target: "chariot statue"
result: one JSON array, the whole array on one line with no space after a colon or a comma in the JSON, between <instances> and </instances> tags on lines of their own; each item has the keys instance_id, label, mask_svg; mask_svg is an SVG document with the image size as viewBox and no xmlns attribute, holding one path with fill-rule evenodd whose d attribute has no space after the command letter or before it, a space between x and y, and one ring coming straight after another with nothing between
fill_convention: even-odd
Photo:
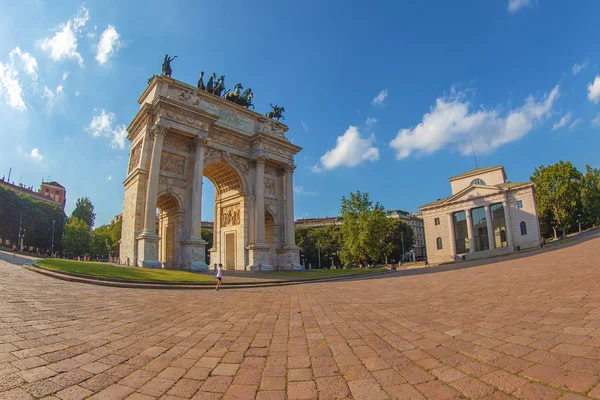
<instances>
[{"instance_id":1,"label":"chariot statue","mask_svg":"<svg viewBox=\"0 0 600 400\"><path fill-rule=\"evenodd\" d=\"M162 74L168 77L171 77L172 71L172 69L170 63L178 56L175 56L171 58L166 53L162 66Z\"/></svg>"},{"instance_id":2,"label":"chariot statue","mask_svg":"<svg viewBox=\"0 0 600 400\"><path fill-rule=\"evenodd\" d=\"M216 73L213 72L210 77L208 82L207 83L206 88L205 90L210 93L212 93L214 92L216 76Z\"/></svg>"},{"instance_id":3,"label":"chariot statue","mask_svg":"<svg viewBox=\"0 0 600 400\"><path fill-rule=\"evenodd\" d=\"M221 93L225 90L224 83L225 77L223 74L217 81L217 83L214 88L212 93L220 97L221 97Z\"/></svg>"},{"instance_id":4,"label":"chariot statue","mask_svg":"<svg viewBox=\"0 0 600 400\"><path fill-rule=\"evenodd\" d=\"M226 101L227 100L231 102L236 102L240 96L240 90L244 88L243 87L241 83L237 83L234 87L234 88L233 92L227 91L227 92L224 97Z\"/></svg>"}]
</instances>

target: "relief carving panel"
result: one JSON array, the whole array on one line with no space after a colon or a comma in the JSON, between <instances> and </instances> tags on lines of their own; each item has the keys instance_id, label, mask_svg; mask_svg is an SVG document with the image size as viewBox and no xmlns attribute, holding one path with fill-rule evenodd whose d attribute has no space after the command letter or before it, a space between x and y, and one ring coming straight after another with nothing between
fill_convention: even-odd
<instances>
[{"instance_id":1,"label":"relief carving panel","mask_svg":"<svg viewBox=\"0 0 600 400\"><path fill-rule=\"evenodd\" d=\"M227 206L221 209L221 227L224 227L238 225L240 224L240 204L234 204L236 205Z\"/></svg>"},{"instance_id":2,"label":"relief carving panel","mask_svg":"<svg viewBox=\"0 0 600 400\"><path fill-rule=\"evenodd\" d=\"M132 149L130 157L129 168L128 172L130 172L139 165L140 158L141 154L142 145L142 141L141 141Z\"/></svg>"},{"instance_id":3,"label":"relief carving panel","mask_svg":"<svg viewBox=\"0 0 600 400\"><path fill-rule=\"evenodd\" d=\"M188 141L186 141L183 137L176 135L172 134L168 134L165 138L163 145L165 147L167 147L184 152L188 152Z\"/></svg>"},{"instance_id":4,"label":"relief carving panel","mask_svg":"<svg viewBox=\"0 0 600 400\"><path fill-rule=\"evenodd\" d=\"M275 194L275 180L273 179L268 178L264 178L265 188L265 194L268 195L274 196Z\"/></svg>"},{"instance_id":5,"label":"relief carving panel","mask_svg":"<svg viewBox=\"0 0 600 400\"><path fill-rule=\"evenodd\" d=\"M185 158L183 156L165 151L162 151L161 156L160 166L160 170L173 173L180 175L184 175L185 163Z\"/></svg>"}]
</instances>

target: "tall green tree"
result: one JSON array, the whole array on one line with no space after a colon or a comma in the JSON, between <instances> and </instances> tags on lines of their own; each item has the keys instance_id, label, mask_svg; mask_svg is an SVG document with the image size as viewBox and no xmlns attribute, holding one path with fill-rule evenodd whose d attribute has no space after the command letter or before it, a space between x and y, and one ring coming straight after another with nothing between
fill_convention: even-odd
<instances>
[{"instance_id":1,"label":"tall green tree","mask_svg":"<svg viewBox=\"0 0 600 400\"><path fill-rule=\"evenodd\" d=\"M90 235L89 252L92 257L99 257L103 258L112 257L117 257L119 254L119 242L121 235L121 230L122 222L118 221L109 225L103 225L92 230Z\"/></svg>"},{"instance_id":2,"label":"tall green tree","mask_svg":"<svg viewBox=\"0 0 600 400\"><path fill-rule=\"evenodd\" d=\"M96 215L94 211L94 207L91 201L88 197L80 198L77 199L75 208L70 216L78 218L86 222L90 230L94 227L95 219Z\"/></svg>"},{"instance_id":3,"label":"tall green tree","mask_svg":"<svg viewBox=\"0 0 600 400\"><path fill-rule=\"evenodd\" d=\"M536 168L530 179L535 185L535 196L538 209L538 215L543 215L549 211L557 227L561 229L563 238L568 228L574 225L581 210L581 190L582 174L573 166L571 162L565 162L561 161L549 166L541 166Z\"/></svg>"},{"instance_id":4,"label":"tall green tree","mask_svg":"<svg viewBox=\"0 0 600 400\"><path fill-rule=\"evenodd\" d=\"M213 232L210 230L203 228L201 228L201 238L205 241L207 242L205 246L205 259L208 264L210 258L210 254L209 250L213 247ZM211 263L215 263L211 260L210 261Z\"/></svg>"},{"instance_id":5,"label":"tall green tree","mask_svg":"<svg viewBox=\"0 0 600 400\"><path fill-rule=\"evenodd\" d=\"M412 230L408 224L396 218L387 218L386 234L383 239L382 245L384 260L386 265L390 259L400 261L404 255L412 249L414 242L414 235Z\"/></svg>"},{"instance_id":6,"label":"tall green tree","mask_svg":"<svg viewBox=\"0 0 600 400\"><path fill-rule=\"evenodd\" d=\"M341 226L330 226L320 227L312 229L308 232L308 236L316 248L317 257L316 262L311 265L315 266L319 266L319 262L321 268L329 268L333 264L335 265L340 263L339 256L341 249ZM313 254L315 249L313 247Z\"/></svg>"},{"instance_id":7,"label":"tall green tree","mask_svg":"<svg viewBox=\"0 0 600 400\"><path fill-rule=\"evenodd\" d=\"M586 165L586 172L582 179L581 197L582 205L582 218L581 216L582 224L586 227L591 227L600 225L600 170Z\"/></svg>"},{"instance_id":8,"label":"tall green tree","mask_svg":"<svg viewBox=\"0 0 600 400\"><path fill-rule=\"evenodd\" d=\"M377 202L373 203L370 198L369 194L358 191L350 193L349 197L342 197L340 211L343 219L342 230L343 243L341 253L341 261L346 264L354 262L361 263L376 261L380 260L383 255L383 250L382 243L385 237L387 230L387 220L383 205Z\"/></svg>"},{"instance_id":9,"label":"tall green tree","mask_svg":"<svg viewBox=\"0 0 600 400\"><path fill-rule=\"evenodd\" d=\"M88 253L90 249L90 241L91 233L87 224L84 220L76 217L69 217L66 224L63 240L63 251L64 253L76 256L82 256Z\"/></svg>"}]
</instances>

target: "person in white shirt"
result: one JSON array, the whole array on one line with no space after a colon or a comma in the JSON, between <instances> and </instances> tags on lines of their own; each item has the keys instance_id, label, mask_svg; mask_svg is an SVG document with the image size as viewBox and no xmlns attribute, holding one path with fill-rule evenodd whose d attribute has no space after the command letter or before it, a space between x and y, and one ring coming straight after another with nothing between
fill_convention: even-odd
<instances>
[{"instance_id":1,"label":"person in white shirt","mask_svg":"<svg viewBox=\"0 0 600 400\"><path fill-rule=\"evenodd\" d=\"M224 270L222 265L220 262L216 271L216 276L218 280L216 287L217 292L222 283L222 278Z\"/></svg>"}]
</instances>

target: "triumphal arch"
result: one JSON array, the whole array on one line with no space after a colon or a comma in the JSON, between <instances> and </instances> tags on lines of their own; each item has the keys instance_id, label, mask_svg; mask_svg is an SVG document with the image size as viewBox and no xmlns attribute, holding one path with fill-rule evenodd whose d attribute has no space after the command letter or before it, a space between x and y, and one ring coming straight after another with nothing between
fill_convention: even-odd
<instances>
[{"instance_id":1,"label":"triumphal arch","mask_svg":"<svg viewBox=\"0 0 600 400\"><path fill-rule=\"evenodd\" d=\"M293 191L294 155L302 149L286 139L287 126L208 91L199 82L197 88L166 76L154 76L138 101L140 109L127 129L130 151L127 177L124 182L125 189L120 254L121 262L149 268L180 268L192 270L207 270L205 255L206 242L201 238L201 221L203 206L214 206L202 204L202 178L207 177L215 186L213 245L210 250L210 263L221 263L228 269L245 270L300 269L299 248L295 245Z\"/></svg>"}]
</instances>

